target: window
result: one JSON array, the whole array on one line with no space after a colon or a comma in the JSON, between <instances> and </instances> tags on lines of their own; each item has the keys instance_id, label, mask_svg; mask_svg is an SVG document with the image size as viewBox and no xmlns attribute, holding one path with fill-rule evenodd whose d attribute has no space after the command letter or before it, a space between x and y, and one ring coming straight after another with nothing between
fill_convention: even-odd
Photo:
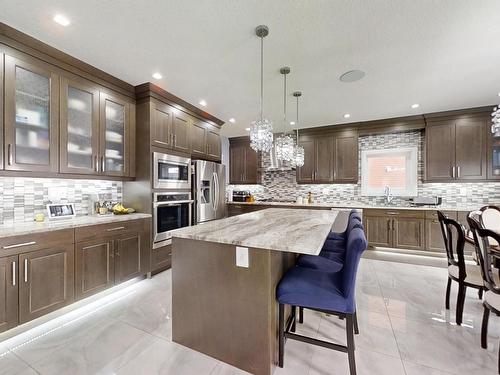
<instances>
[{"instance_id":1,"label":"window","mask_svg":"<svg viewBox=\"0 0 500 375\"><path fill-rule=\"evenodd\" d=\"M361 192L363 196L383 196L386 187L389 186L392 195L405 197L417 195L417 147L410 148L402 148L379 150L369 150L361 152L361 175L362 179L361 184Z\"/></svg>"}]
</instances>

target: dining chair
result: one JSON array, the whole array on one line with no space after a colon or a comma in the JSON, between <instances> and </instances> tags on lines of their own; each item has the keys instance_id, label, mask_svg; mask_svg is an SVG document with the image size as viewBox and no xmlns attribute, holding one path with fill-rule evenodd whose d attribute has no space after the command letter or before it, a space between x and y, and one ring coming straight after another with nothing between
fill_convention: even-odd
<instances>
[{"instance_id":1,"label":"dining chair","mask_svg":"<svg viewBox=\"0 0 500 375\"><path fill-rule=\"evenodd\" d=\"M456 309L456 324L461 326L463 318L463 312L465 301L467 287L475 288L481 291L485 289L482 278L480 266L473 264L467 264L464 257L465 235L465 230L464 226L455 220L444 215L441 211L437 211L439 221L446 250L448 265L448 277L445 301L445 309L450 310L450 294L452 281L458 282L458 291Z\"/></svg>"},{"instance_id":2,"label":"dining chair","mask_svg":"<svg viewBox=\"0 0 500 375\"><path fill-rule=\"evenodd\" d=\"M500 241L500 233L489 229L481 228L483 222L481 219L481 211L477 212L471 212L468 216L468 221L475 240L481 266L482 276L486 291L483 303L483 316L481 332L481 347L487 350L487 339L488 325L490 312L493 312L495 315L500 316L500 281L495 264L495 260L500 258L500 249L496 249L498 245L491 245L493 241L498 244ZM500 346L497 361L497 370L500 375Z\"/></svg>"},{"instance_id":3,"label":"dining chair","mask_svg":"<svg viewBox=\"0 0 500 375\"><path fill-rule=\"evenodd\" d=\"M479 216L482 229L489 229L495 231L500 232L500 207L492 205L487 205L483 207L478 211L481 211L481 215ZM499 243L494 239L490 237L490 245L498 245Z\"/></svg>"}]
</instances>

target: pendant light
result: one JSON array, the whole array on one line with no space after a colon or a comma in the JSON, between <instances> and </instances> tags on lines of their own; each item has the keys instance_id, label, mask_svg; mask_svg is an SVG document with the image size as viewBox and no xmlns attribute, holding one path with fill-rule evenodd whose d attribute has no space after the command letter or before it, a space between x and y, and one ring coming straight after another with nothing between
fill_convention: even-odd
<instances>
[{"instance_id":1,"label":"pendant light","mask_svg":"<svg viewBox=\"0 0 500 375\"><path fill-rule=\"evenodd\" d=\"M263 73L264 57L263 40L269 33L269 28L263 24L255 28L256 35L261 39L261 57L260 61L261 67L260 75L261 80L260 85L260 119L251 123L250 130L250 145L253 150L267 152L271 151L273 144L273 131L272 122L268 119L264 118L263 113L264 88L263 81Z\"/></svg>"},{"instance_id":2,"label":"pendant light","mask_svg":"<svg viewBox=\"0 0 500 375\"><path fill-rule=\"evenodd\" d=\"M283 132L275 141L275 151L276 159L280 161L288 163L292 163L294 159L294 141L291 135L287 134L287 119L286 106L287 98L286 81L286 77L290 72L290 67L281 67L280 72L284 78L284 85L283 108Z\"/></svg>"},{"instance_id":3,"label":"pendant light","mask_svg":"<svg viewBox=\"0 0 500 375\"><path fill-rule=\"evenodd\" d=\"M296 120L295 125L297 126L296 133L296 141L294 149L294 154L292 164L292 166L297 167L301 167L304 165L305 159L305 152L303 147L299 145L298 140L299 142L299 132L298 128L299 122L299 98L300 98L302 94L300 91L297 91L293 93L293 95L296 99Z\"/></svg>"},{"instance_id":4,"label":"pendant light","mask_svg":"<svg viewBox=\"0 0 500 375\"><path fill-rule=\"evenodd\" d=\"M500 135L500 105L496 107L495 106L491 115L492 119L491 132L496 135L494 136Z\"/></svg>"}]
</instances>

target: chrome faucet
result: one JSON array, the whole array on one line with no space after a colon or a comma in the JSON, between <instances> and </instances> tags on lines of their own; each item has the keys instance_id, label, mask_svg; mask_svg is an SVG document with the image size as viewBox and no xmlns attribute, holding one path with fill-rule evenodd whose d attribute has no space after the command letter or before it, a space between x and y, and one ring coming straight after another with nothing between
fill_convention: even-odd
<instances>
[{"instance_id":1,"label":"chrome faucet","mask_svg":"<svg viewBox=\"0 0 500 375\"><path fill-rule=\"evenodd\" d=\"M392 201L394 197L391 192L391 190L389 186L385 186L384 193L386 201L386 204L391 204Z\"/></svg>"}]
</instances>

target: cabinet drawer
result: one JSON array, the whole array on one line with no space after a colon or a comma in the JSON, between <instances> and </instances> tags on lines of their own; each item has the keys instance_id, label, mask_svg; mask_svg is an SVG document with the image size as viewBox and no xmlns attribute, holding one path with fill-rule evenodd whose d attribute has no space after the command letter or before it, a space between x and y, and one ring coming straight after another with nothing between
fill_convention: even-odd
<instances>
[{"instance_id":1,"label":"cabinet drawer","mask_svg":"<svg viewBox=\"0 0 500 375\"><path fill-rule=\"evenodd\" d=\"M393 209L363 209L363 215L366 216L392 217L394 217L416 218L423 219L425 215L424 211L415 210Z\"/></svg>"},{"instance_id":2,"label":"cabinet drawer","mask_svg":"<svg viewBox=\"0 0 500 375\"><path fill-rule=\"evenodd\" d=\"M148 219L139 219L137 220L123 221L89 226L77 228L75 230L75 242L78 243L84 241L93 239L99 237L104 237L111 236L128 233L141 230L142 226L140 221Z\"/></svg>"},{"instance_id":3,"label":"cabinet drawer","mask_svg":"<svg viewBox=\"0 0 500 375\"><path fill-rule=\"evenodd\" d=\"M51 247L55 245L69 243L74 243L74 233L73 229L64 229L62 230L52 231L2 238L0 240L0 256L7 256L15 254L31 252Z\"/></svg>"},{"instance_id":4,"label":"cabinet drawer","mask_svg":"<svg viewBox=\"0 0 500 375\"><path fill-rule=\"evenodd\" d=\"M425 211L425 218L428 219L434 220L438 220L437 210L427 210L429 211ZM448 217L455 220L457 219L457 212L455 211L440 211L442 212Z\"/></svg>"}]
</instances>

